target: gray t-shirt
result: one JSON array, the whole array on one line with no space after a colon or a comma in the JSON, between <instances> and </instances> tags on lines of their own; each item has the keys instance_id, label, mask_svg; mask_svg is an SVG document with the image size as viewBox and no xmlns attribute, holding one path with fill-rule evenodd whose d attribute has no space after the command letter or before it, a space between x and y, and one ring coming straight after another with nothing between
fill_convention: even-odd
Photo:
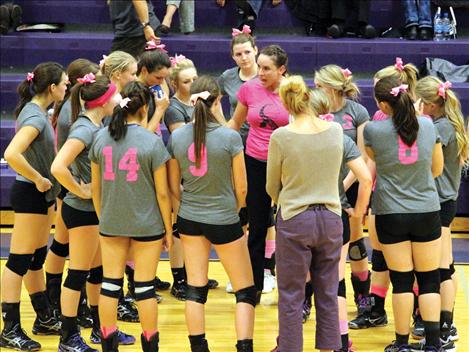
<instances>
[{"instance_id":1,"label":"gray t-shirt","mask_svg":"<svg viewBox=\"0 0 469 352\"><path fill-rule=\"evenodd\" d=\"M114 32L116 38L129 37L136 37L145 35L139 18L138 17L133 4L131 0L111 0L109 5L110 11L110 15ZM152 1L145 0L147 1L150 25L154 30L160 23L154 12Z\"/></svg>"},{"instance_id":2,"label":"gray t-shirt","mask_svg":"<svg viewBox=\"0 0 469 352\"><path fill-rule=\"evenodd\" d=\"M458 148L455 130L453 126L445 116L434 120L434 124L439 134L442 145L444 157L444 166L443 173L438 177L435 180L439 196L440 202L441 203L451 200L457 200L461 179L461 171L462 167L458 155Z\"/></svg>"},{"instance_id":3,"label":"gray t-shirt","mask_svg":"<svg viewBox=\"0 0 469 352\"><path fill-rule=\"evenodd\" d=\"M83 143L85 147L75 159L71 166L72 174L77 181L78 182L83 181L84 184L91 183L91 164L88 155L96 134L101 129L84 115L80 115L70 128L68 139L76 139ZM69 191L64 198L64 202L71 207L82 211L91 212L95 211L93 204L92 199L83 199Z\"/></svg>"},{"instance_id":4,"label":"gray t-shirt","mask_svg":"<svg viewBox=\"0 0 469 352\"><path fill-rule=\"evenodd\" d=\"M114 140L110 135L107 127L99 131L91 148L89 156L90 160L100 165L101 171L101 199L100 232L106 235L128 237L149 237L163 234L165 230L156 196L153 172L170 159L169 155L160 137L139 125L129 124L126 136L118 141Z\"/></svg>"},{"instance_id":5,"label":"gray t-shirt","mask_svg":"<svg viewBox=\"0 0 469 352\"><path fill-rule=\"evenodd\" d=\"M418 117L419 129L416 141L412 147L408 147L400 138L395 129L391 118L386 120L371 122L365 126L364 135L365 145L372 148L375 158L377 175L376 186L372 199L372 207L375 214L379 215L401 213L425 213L441 210L435 183L431 172L433 150L439 139L437 132L432 122L427 117Z\"/></svg>"},{"instance_id":6,"label":"gray t-shirt","mask_svg":"<svg viewBox=\"0 0 469 352\"><path fill-rule=\"evenodd\" d=\"M170 104L168 108L165 113L164 120L165 124L169 132L169 126L176 123L188 123L192 121L192 115L194 110L193 106L186 105L173 96L170 100Z\"/></svg>"},{"instance_id":7,"label":"gray t-shirt","mask_svg":"<svg viewBox=\"0 0 469 352\"><path fill-rule=\"evenodd\" d=\"M237 223L239 219L236 199L232 183L232 158L244 149L239 133L229 128L213 123L209 123L206 134L205 153L203 151L200 168L196 168L193 138L193 123L181 127L173 132L167 146L171 156L179 162L184 190L182 194L180 207L178 215L184 219L214 225L225 225Z\"/></svg>"},{"instance_id":8,"label":"gray t-shirt","mask_svg":"<svg viewBox=\"0 0 469 352\"><path fill-rule=\"evenodd\" d=\"M226 95L229 97L230 107L230 118L232 117L236 108L238 101L237 94L242 84L246 82L239 77L239 67L236 66L223 72L218 78L218 84L221 90L222 95ZM240 134L245 145L246 140L249 130L249 125L246 120L242 126L240 130Z\"/></svg>"},{"instance_id":9,"label":"gray t-shirt","mask_svg":"<svg viewBox=\"0 0 469 352\"><path fill-rule=\"evenodd\" d=\"M344 107L340 110L333 113L334 117L334 121L340 124L344 130L344 134L348 135L353 141L353 142L357 143L357 128L364 123L370 120L369 114L365 107L358 103L354 101L346 99Z\"/></svg>"},{"instance_id":10,"label":"gray t-shirt","mask_svg":"<svg viewBox=\"0 0 469 352\"><path fill-rule=\"evenodd\" d=\"M350 137L344 134L344 140L343 159L339 176L339 192L341 203L342 209L352 208L346 196L346 193L344 189L343 182L346 177L348 173L347 163L356 159L361 156L360 150Z\"/></svg>"},{"instance_id":11,"label":"gray t-shirt","mask_svg":"<svg viewBox=\"0 0 469 352\"><path fill-rule=\"evenodd\" d=\"M60 185L51 173L50 169L56 153L55 146L55 138L54 131L45 112L35 103L28 102L21 111L17 119L16 127L17 131L26 126L31 126L39 131L39 134L31 143L23 154L25 158L32 167L44 177L50 180L52 184L52 188L45 192L45 198L47 202L54 201L60 190ZM17 180L25 182L34 183L19 174L16 177Z\"/></svg>"},{"instance_id":12,"label":"gray t-shirt","mask_svg":"<svg viewBox=\"0 0 469 352\"><path fill-rule=\"evenodd\" d=\"M63 105L59 113L57 121L57 148L59 151L67 139L71 125L71 102L69 98Z\"/></svg>"}]
</instances>

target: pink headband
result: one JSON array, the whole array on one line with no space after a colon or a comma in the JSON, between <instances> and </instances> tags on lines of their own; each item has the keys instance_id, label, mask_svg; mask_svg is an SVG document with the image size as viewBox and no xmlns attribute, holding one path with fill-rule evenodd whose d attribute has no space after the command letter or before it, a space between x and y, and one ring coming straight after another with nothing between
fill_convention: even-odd
<instances>
[{"instance_id":1,"label":"pink headband","mask_svg":"<svg viewBox=\"0 0 469 352\"><path fill-rule=\"evenodd\" d=\"M29 82L31 82L32 81L34 77L34 73L30 73L30 71L27 75L26 81L27 80Z\"/></svg>"},{"instance_id":2,"label":"pink headband","mask_svg":"<svg viewBox=\"0 0 469 352\"><path fill-rule=\"evenodd\" d=\"M396 97L402 92L407 92L408 87L409 86L405 84L401 84L400 86L392 88L392 91L391 89L390 94Z\"/></svg>"},{"instance_id":3,"label":"pink headband","mask_svg":"<svg viewBox=\"0 0 469 352\"><path fill-rule=\"evenodd\" d=\"M157 43L153 40L149 41L146 44L145 50L147 50L148 51L157 49L165 53L167 53L167 50L165 50L166 45L164 44L155 44Z\"/></svg>"},{"instance_id":4,"label":"pink headband","mask_svg":"<svg viewBox=\"0 0 469 352\"><path fill-rule=\"evenodd\" d=\"M170 57L170 61L172 66L174 67L175 66L182 61L186 59L187 58L183 55L177 55L177 53L174 57Z\"/></svg>"},{"instance_id":5,"label":"pink headband","mask_svg":"<svg viewBox=\"0 0 469 352\"><path fill-rule=\"evenodd\" d=\"M396 62L394 66L395 68L401 72L404 71L404 66L402 58L398 57L396 57Z\"/></svg>"},{"instance_id":6,"label":"pink headband","mask_svg":"<svg viewBox=\"0 0 469 352\"><path fill-rule=\"evenodd\" d=\"M95 78L96 78L94 74L93 73L89 73L84 76L85 77L79 78L78 77L77 82L83 84L87 84L94 83L96 82Z\"/></svg>"},{"instance_id":7,"label":"pink headband","mask_svg":"<svg viewBox=\"0 0 469 352\"><path fill-rule=\"evenodd\" d=\"M352 72L347 68L345 69L341 69L341 71L345 78L347 78L351 76L352 74Z\"/></svg>"},{"instance_id":8,"label":"pink headband","mask_svg":"<svg viewBox=\"0 0 469 352\"><path fill-rule=\"evenodd\" d=\"M115 84L111 82L108 89L103 95L98 98L91 101L87 101L85 104L87 109L90 109L102 106L108 102L110 98L114 95L117 90L117 88Z\"/></svg>"},{"instance_id":9,"label":"pink headband","mask_svg":"<svg viewBox=\"0 0 469 352\"><path fill-rule=\"evenodd\" d=\"M446 91L452 87L452 83L449 81L444 82L446 83L440 83L438 87L438 95L441 96L445 101L446 99Z\"/></svg>"},{"instance_id":10,"label":"pink headband","mask_svg":"<svg viewBox=\"0 0 469 352\"><path fill-rule=\"evenodd\" d=\"M243 25L242 29L241 31L235 28L232 28L232 37L235 37L239 35L244 33L245 34L250 34L252 32L249 25Z\"/></svg>"},{"instance_id":11,"label":"pink headband","mask_svg":"<svg viewBox=\"0 0 469 352\"><path fill-rule=\"evenodd\" d=\"M198 100L198 99L207 100L210 95L210 92L206 91L204 91L199 93L191 95L190 100L192 106L195 106Z\"/></svg>"}]
</instances>

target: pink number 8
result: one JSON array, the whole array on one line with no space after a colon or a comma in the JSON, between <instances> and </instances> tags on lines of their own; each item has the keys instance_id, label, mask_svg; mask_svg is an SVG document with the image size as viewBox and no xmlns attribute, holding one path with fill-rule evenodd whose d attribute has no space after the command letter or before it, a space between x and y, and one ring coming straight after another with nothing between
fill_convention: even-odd
<instances>
[{"instance_id":1,"label":"pink number 8","mask_svg":"<svg viewBox=\"0 0 469 352\"><path fill-rule=\"evenodd\" d=\"M400 136L398 136L398 146L399 144L398 153L398 157L401 164L406 165L414 164L418 159L418 147L416 141L410 147L404 143Z\"/></svg>"},{"instance_id":2,"label":"pink number 8","mask_svg":"<svg viewBox=\"0 0 469 352\"><path fill-rule=\"evenodd\" d=\"M207 154L206 147L204 146L203 145L201 153L200 168L198 168L194 165L189 166L189 172L194 176L199 177L203 176L207 173L208 169ZM188 152L188 158L191 162L195 163L196 162L195 151L195 146L193 142L189 147Z\"/></svg>"}]
</instances>

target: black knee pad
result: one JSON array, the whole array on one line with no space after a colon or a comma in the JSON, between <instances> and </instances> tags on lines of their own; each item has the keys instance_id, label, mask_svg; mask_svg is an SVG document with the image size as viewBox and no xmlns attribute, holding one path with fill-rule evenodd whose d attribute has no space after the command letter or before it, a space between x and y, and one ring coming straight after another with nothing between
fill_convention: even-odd
<instances>
[{"instance_id":1,"label":"black knee pad","mask_svg":"<svg viewBox=\"0 0 469 352\"><path fill-rule=\"evenodd\" d=\"M345 298L346 298L346 286L345 279L343 279L339 281L338 290L338 296Z\"/></svg>"},{"instance_id":2,"label":"black knee pad","mask_svg":"<svg viewBox=\"0 0 469 352\"><path fill-rule=\"evenodd\" d=\"M86 282L89 272L88 270L83 270L69 269L68 272L67 278L65 279L64 286L65 287L75 291L81 291L81 289L85 286Z\"/></svg>"},{"instance_id":3,"label":"black knee pad","mask_svg":"<svg viewBox=\"0 0 469 352\"><path fill-rule=\"evenodd\" d=\"M31 262L33 258L33 254L20 254L10 253L6 264L6 267L10 270L16 274L20 276L24 276L27 272L31 264Z\"/></svg>"},{"instance_id":4,"label":"black knee pad","mask_svg":"<svg viewBox=\"0 0 469 352\"><path fill-rule=\"evenodd\" d=\"M40 270L42 269L47 255L47 246L43 246L45 247L38 248L34 253L33 258L30 265L29 270L35 271Z\"/></svg>"},{"instance_id":5,"label":"black knee pad","mask_svg":"<svg viewBox=\"0 0 469 352\"><path fill-rule=\"evenodd\" d=\"M363 259L367 258L367 253L366 246L364 240L364 238L362 238L358 240L350 243L348 252L350 260L355 261L359 261Z\"/></svg>"},{"instance_id":6,"label":"black knee pad","mask_svg":"<svg viewBox=\"0 0 469 352\"><path fill-rule=\"evenodd\" d=\"M415 274L419 288L419 295L427 294L432 293L440 293L440 269L430 271L424 272L415 272Z\"/></svg>"},{"instance_id":7,"label":"black knee pad","mask_svg":"<svg viewBox=\"0 0 469 352\"><path fill-rule=\"evenodd\" d=\"M120 295L124 282L124 278L120 278L116 279L104 277L103 276L102 283L100 294L107 297L118 299Z\"/></svg>"},{"instance_id":8,"label":"black knee pad","mask_svg":"<svg viewBox=\"0 0 469 352\"><path fill-rule=\"evenodd\" d=\"M189 285L187 285L186 292L186 300L191 301L202 304L205 304L207 300L208 292L209 288L208 285L202 287L198 287Z\"/></svg>"},{"instance_id":9,"label":"black knee pad","mask_svg":"<svg viewBox=\"0 0 469 352\"><path fill-rule=\"evenodd\" d=\"M256 305L256 295L257 291L255 286L253 285L239 290L235 292L236 302L237 303L246 303L252 305L254 308Z\"/></svg>"},{"instance_id":10,"label":"black knee pad","mask_svg":"<svg viewBox=\"0 0 469 352\"><path fill-rule=\"evenodd\" d=\"M450 264L449 268L450 270L451 276L454 275L455 271L455 269L454 262Z\"/></svg>"},{"instance_id":11,"label":"black knee pad","mask_svg":"<svg viewBox=\"0 0 469 352\"><path fill-rule=\"evenodd\" d=\"M144 282L138 281L134 281L135 289L135 297L136 301L140 301L156 297L155 292L155 281L154 279L149 281Z\"/></svg>"},{"instance_id":12,"label":"black knee pad","mask_svg":"<svg viewBox=\"0 0 469 352\"><path fill-rule=\"evenodd\" d=\"M91 268L87 280L90 284L101 284L103 279L103 267L101 266L97 266L99 267Z\"/></svg>"},{"instance_id":13,"label":"black knee pad","mask_svg":"<svg viewBox=\"0 0 469 352\"><path fill-rule=\"evenodd\" d=\"M390 277L393 287L393 293L399 294L400 293L413 293L413 286L415 277L414 276L414 271L401 272L390 270Z\"/></svg>"},{"instance_id":14,"label":"black knee pad","mask_svg":"<svg viewBox=\"0 0 469 352\"><path fill-rule=\"evenodd\" d=\"M384 272L388 270L388 268L383 254L382 251L377 250L373 250L372 255L372 270L376 272Z\"/></svg>"},{"instance_id":15,"label":"black knee pad","mask_svg":"<svg viewBox=\"0 0 469 352\"><path fill-rule=\"evenodd\" d=\"M54 239L50 248L50 251L57 255L57 256L65 258L66 257L69 255L69 244L67 243L63 244L59 242Z\"/></svg>"}]
</instances>

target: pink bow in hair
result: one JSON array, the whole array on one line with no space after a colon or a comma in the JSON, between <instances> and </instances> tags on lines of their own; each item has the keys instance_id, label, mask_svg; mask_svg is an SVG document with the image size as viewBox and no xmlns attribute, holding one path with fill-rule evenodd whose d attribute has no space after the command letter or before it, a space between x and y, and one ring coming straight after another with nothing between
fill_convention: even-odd
<instances>
[{"instance_id":1,"label":"pink bow in hair","mask_svg":"<svg viewBox=\"0 0 469 352\"><path fill-rule=\"evenodd\" d=\"M402 71L400 72L404 71L404 66L402 58L398 57L396 57L396 62L394 66L397 70Z\"/></svg>"},{"instance_id":2,"label":"pink bow in hair","mask_svg":"<svg viewBox=\"0 0 469 352\"><path fill-rule=\"evenodd\" d=\"M199 93L191 95L190 100L191 105L194 106L196 105L198 99L207 100L210 95L210 92L206 91L204 91Z\"/></svg>"},{"instance_id":3,"label":"pink bow in hair","mask_svg":"<svg viewBox=\"0 0 469 352\"><path fill-rule=\"evenodd\" d=\"M94 74L93 73L89 73L84 76L84 77L76 79L78 80L76 81L82 84L87 84L96 82L95 78L96 78Z\"/></svg>"},{"instance_id":4,"label":"pink bow in hair","mask_svg":"<svg viewBox=\"0 0 469 352\"><path fill-rule=\"evenodd\" d=\"M438 95L442 97L444 99L446 99L446 90L450 89L452 87L452 83L449 81L444 82L446 83L440 83L438 87Z\"/></svg>"},{"instance_id":5,"label":"pink bow in hair","mask_svg":"<svg viewBox=\"0 0 469 352\"><path fill-rule=\"evenodd\" d=\"M252 32L249 25L243 25L242 30L239 30L235 28L232 28L232 37L234 37L241 34L250 34Z\"/></svg>"},{"instance_id":6,"label":"pink bow in hair","mask_svg":"<svg viewBox=\"0 0 469 352\"><path fill-rule=\"evenodd\" d=\"M105 62L105 61L107 58L107 56L106 55L102 55L102 58L99 63L99 67L102 68L104 66Z\"/></svg>"},{"instance_id":7,"label":"pink bow in hair","mask_svg":"<svg viewBox=\"0 0 469 352\"><path fill-rule=\"evenodd\" d=\"M149 41L146 44L145 50L153 50L157 49L163 52L167 53L167 50L165 50L166 45L164 44L155 44L157 43L153 40Z\"/></svg>"},{"instance_id":8,"label":"pink bow in hair","mask_svg":"<svg viewBox=\"0 0 469 352\"><path fill-rule=\"evenodd\" d=\"M319 118L325 121L326 121L330 122L334 120L334 115L330 113L327 114L319 115Z\"/></svg>"},{"instance_id":9,"label":"pink bow in hair","mask_svg":"<svg viewBox=\"0 0 469 352\"><path fill-rule=\"evenodd\" d=\"M127 97L123 99L119 102L119 106L122 108L123 108L127 107L128 103L132 100L131 99Z\"/></svg>"},{"instance_id":10,"label":"pink bow in hair","mask_svg":"<svg viewBox=\"0 0 469 352\"><path fill-rule=\"evenodd\" d=\"M392 88L392 91L391 89L390 94L396 97L402 92L407 92L408 87L409 86L405 84L401 84L400 86Z\"/></svg>"},{"instance_id":11,"label":"pink bow in hair","mask_svg":"<svg viewBox=\"0 0 469 352\"><path fill-rule=\"evenodd\" d=\"M347 68L345 69L341 69L341 71L345 78L347 78L351 76L352 74L352 72Z\"/></svg>"},{"instance_id":12,"label":"pink bow in hair","mask_svg":"<svg viewBox=\"0 0 469 352\"><path fill-rule=\"evenodd\" d=\"M175 66L183 60L184 60L187 58L183 55L177 55L177 53L174 57L170 57L170 61L172 66L174 67Z\"/></svg>"},{"instance_id":13,"label":"pink bow in hair","mask_svg":"<svg viewBox=\"0 0 469 352\"><path fill-rule=\"evenodd\" d=\"M32 73L28 72L27 75L26 79L29 83L30 82L32 81L34 77L34 73Z\"/></svg>"}]
</instances>

